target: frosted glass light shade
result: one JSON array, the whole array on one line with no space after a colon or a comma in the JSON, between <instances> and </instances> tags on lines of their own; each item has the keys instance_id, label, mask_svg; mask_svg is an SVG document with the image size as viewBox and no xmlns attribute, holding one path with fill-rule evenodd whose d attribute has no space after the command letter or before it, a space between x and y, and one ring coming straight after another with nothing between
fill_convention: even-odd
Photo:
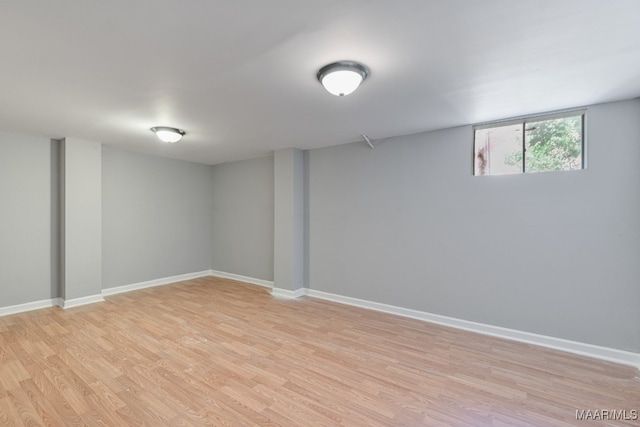
<instances>
[{"instance_id":1,"label":"frosted glass light shade","mask_svg":"<svg viewBox=\"0 0 640 427\"><path fill-rule=\"evenodd\" d=\"M160 140L169 143L175 143L179 141L185 133L184 131L176 128L168 127L152 127L150 130L154 132Z\"/></svg>"},{"instance_id":2,"label":"frosted glass light shade","mask_svg":"<svg viewBox=\"0 0 640 427\"><path fill-rule=\"evenodd\" d=\"M355 91L368 75L369 71L367 67L359 63L351 61L342 61L330 64L324 67L318 72L317 77L320 82L328 92L336 96L345 96Z\"/></svg>"},{"instance_id":3,"label":"frosted glass light shade","mask_svg":"<svg viewBox=\"0 0 640 427\"><path fill-rule=\"evenodd\" d=\"M338 96L345 96L355 91L359 86L363 80L362 76L354 71L344 70L339 70L326 75L321 82L327 91L332 94Z\"/></svg>"}]
</instances>

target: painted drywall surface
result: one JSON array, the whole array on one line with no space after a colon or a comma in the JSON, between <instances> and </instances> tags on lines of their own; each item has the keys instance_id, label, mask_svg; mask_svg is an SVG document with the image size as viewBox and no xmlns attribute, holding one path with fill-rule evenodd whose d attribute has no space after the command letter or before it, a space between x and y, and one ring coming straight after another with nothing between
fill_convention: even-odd
<instances>
[{"instance_id":1,"label":"painted drywall surface","mask_svg":"<svg viewBox=\"0 0 640 427\"><path fill-rule=\"evenodd\" d=\"M4 307L58 297L55 281L57 267L51 256L54 229L51 222L52 206L56 196L51 185L53 144L48 138L0 132L0 307Z\"/></svg>"},{"instance_id":2,"label":"painted drywall surface","mask_svg":"<svg viewBox=\"0 0 640 427\"><path fill-rule=\"evenodd\" d=\"M472 130L469 126L391 139L372 150L360 143L310 151L307 155L308 195L308 238L307 257L309 288L457 318L635 352L640 351L640 144L640 100L590 106L587 113L588 169L580 171L481 177L472 177Z\"/></svg>"},{"instance_id":3,"label":"painted drywall surface","mask_svg":"<svg viewBox=\"0 0 640 427\"><path fill-rule=\"evenodd\" d=\"M274 157L274 287L292 291L302 288L304 284L303 258L304 254L304 161L303 150L289 148L276 151Z\"/></svg>"},{"instance_id":4,"label":"painted drywall surface","mask_svg":"<svg viewBox=\"0 0 640 427\"><path fill-rule=\"evenodd\" d=\"M221 164L213 166L213 176L211 192L213 196L212 227L212 246L211 269L269 281L273 280L274 242L274 175L273 156L255 159Z\"/></svg>"},{"instance_id":5,"label":"painted drywall surface","mask_svg":"<svg viewBox=\"0 0 640 427\"><path fill-rule=\"evenodd\" d=\"M211 188L212 166L150 156L103 147L102 164L103 262L103 289L122 286L176 275L209 270L211 253L211 211L212 205Z\"/></svg>"},{"instance_id":6,"label":"painted drywall surface","mask_svg":"<svg viewBox=\"0 0 640 427\"><path fill-rule=\"evenodd\" d=\"M60 175L61 197L60 203L61 275L62 296L65 300L100 295L102 287L102 233L101 218L102 214L101 179L101 161L102 147L100 143L70 138L65 138L60 143Z\"/></svg>"}]
</instances>

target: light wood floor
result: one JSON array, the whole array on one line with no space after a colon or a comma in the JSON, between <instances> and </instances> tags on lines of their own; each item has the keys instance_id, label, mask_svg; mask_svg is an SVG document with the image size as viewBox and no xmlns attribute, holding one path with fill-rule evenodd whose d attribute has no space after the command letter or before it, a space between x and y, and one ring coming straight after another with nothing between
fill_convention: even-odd
<instances>
[{"instance_id":1,"label":"light wood floor","mask_svg":"<svg viewBox=\"0 0 640 427\"><path fill-rule=\"evenodd\" d=\"M274 300L264 288L216 278L205 278L108 297L106 302L67 310L52 308L0 318L0 426L215 426L318 426L559 426L640 425L640 421L576 421L576 409L640 410L640 379L636 369L393 316L309 298L291 301Z\"/></svg>"}]
</instances>

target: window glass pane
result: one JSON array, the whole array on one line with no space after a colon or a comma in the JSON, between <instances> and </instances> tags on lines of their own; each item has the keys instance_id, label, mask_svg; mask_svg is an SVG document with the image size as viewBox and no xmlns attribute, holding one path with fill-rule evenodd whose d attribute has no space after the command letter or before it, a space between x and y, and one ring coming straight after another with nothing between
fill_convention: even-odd
<instances>
[{"instance_id":1,"label":"window glass pane","mask_svg":"<svg viewBox=\"0 0 640 427\"><path fill-rule=\"evenodd\" d=\"M530 122L525 123L525 172L552 171L582 169L582 115L578 116Z\"/></svg>"},{"instance_id":2,"label":"window glass pane","mask_svg":"<svg viewBox=\"0 0 640 427\"><path fill-rule=\"evenodd\" d=\"M494 175L499 174L522 173L523 169L522 164L523 159L522 152L523 143L522 140L522 135L523 123L511 125L480 129L475 129L475 141L474 145L475 153L475 160L474 175Z\"/></svg>"}]
</instances>

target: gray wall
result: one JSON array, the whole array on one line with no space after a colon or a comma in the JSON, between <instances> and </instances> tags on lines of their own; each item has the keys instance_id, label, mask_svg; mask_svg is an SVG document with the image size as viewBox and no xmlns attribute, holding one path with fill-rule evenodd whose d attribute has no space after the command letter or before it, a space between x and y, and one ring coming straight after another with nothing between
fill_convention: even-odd
<instances>
[{"instance_id":1,"label":"gray wall","mask_svg":"<svg viewBox=\"0 0 640 427\"><path fill-rule=\"evenodd\" d=\"M213 196L212 230L213 242L211 263L212 269L269 281L273 281L274 239L274 157L256 159L222 164L213 166L212 192Z\"/></svg>"},{"instance_id":2,"label":"gray wall","mask_svg":"<svg viewBox=\"0 0 640 427\"><path fill-rule=\"evenodd\" d=\"M4 307L57 297L57 258L51 255L56 245L57 224L52 221L53 211L57 210L57 190L52 184L52 177L57 173L53 159L56 146L47 138L0 132L0 307Z\"/></svg>"},{"instance_id":3,"label":"gray wall","mask_svg":"<svg viewBox=\"0 0 640 427\"><path fill-rule=\"evenodd\" d=\"M102 180L103 288L117 287L170 276L207 270L211 269L211 220L212 198L211 192L212 166L150 156L111 149L103 146Z\"/></svg>"},{"instance_id":4,"label":"gray wall","mask_svg":"<svg viewBox=\"0 0 640 427\"><path fill-rule=\"evenodd\" d=\"M588 169L582 171L482 177L472 177L472 130L470 126L395 138L370 151L362 142L307 152L308 195L308 286L313 289L420 310L436 314L631 351L640 351L640 146L640 100L589 107L587 121Z\"/></svg>"},{"instance_id":5,"label":"gray wall","mask_svg":"<svg viewBox=\"0 0 640 427\"><path fill-rule=\"evenodd\" d=\"M640 100L588 107L588 167L585 171L485 177L472 177L472 131L470 126L390 139L373 150L360 143L308 151L305 156L306 190L306 276L309 288L478 322L631 351L640 351L640 172ZM207 269L211 269L273 281L274 171L273 157L209 166L102 148L102 271L103 289ZM56 221L57 214L56 145L48 139L0 132L0 307L56 297Z\"/></svg>"}]
</instances>

